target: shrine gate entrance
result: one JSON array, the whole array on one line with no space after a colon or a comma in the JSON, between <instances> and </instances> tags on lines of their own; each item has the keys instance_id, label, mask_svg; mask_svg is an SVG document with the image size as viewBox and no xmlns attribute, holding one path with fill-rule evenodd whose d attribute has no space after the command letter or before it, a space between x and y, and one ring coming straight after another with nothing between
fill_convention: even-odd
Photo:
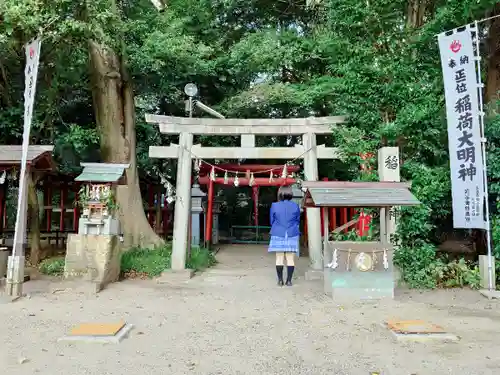
<instances>
[{"instance_id":1,"label":"shrine gate entrance","mask_svg":"<svg viewBox=\"0 0 500 375\"><path fill-rule=\"evenodd\" d=\"M185 270L189 226L191 195L192 160L227 159L282 159L287 161L299 159L304 159L304 172L306 181L318 181L318 159L334 159L338 157L337 150L316 144L316 134L331 134L331 127L345 122L343 117L338 116L315 118L269 119L226 119L190 118L154 115L146 115L146 122L159 124L160 132L166 134L180 134L179 145L173 144L169 146L150 146L149 156L153 158L161 158L178 159L176 186L176 201L174 215L172 271L181 271ZM323 269L320 209L316 207L306 208L307 218L308 246L311 269L319 271ZM241 135L241 147L204 147L192 144L194 134L207 135ZM255 147L255 135L273 136L294 135L302 135L302 144L291 147ZM295 180L281 182L292 184ZM208 207L208 213L212 208Z\"/></svg>"}]
</instances>

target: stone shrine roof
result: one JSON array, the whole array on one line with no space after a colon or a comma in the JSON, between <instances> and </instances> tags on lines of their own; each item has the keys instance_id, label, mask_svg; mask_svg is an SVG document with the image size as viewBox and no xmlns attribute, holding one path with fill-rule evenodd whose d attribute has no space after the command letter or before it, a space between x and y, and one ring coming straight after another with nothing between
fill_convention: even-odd
<instances>
[{"instance_id":1,"label":"stone shrine roof","mask_svg":"<svg viewBox=\"0 0 500 375\"><path fill-rule=\"evenodd\" d=\"M308 207L376 207L409 206L422 204L418 200L409 190L409 184L400 182L349 182L327 181L309 181L302 183L302 187L306 189L306 193L303 202L303 206Z\"/></svg>"},{"instance_id":2,"label":"stone shrine roof","mask_svg":"<svg viewBox=\"0 0 500 375\"><path fill-rule=\"evenodd\" d=\"M91 182L110 183L117 183L123 177L125 169L129 167L129 164L100 163L81 163L81 166L84 168L81 174L75 178L75 181Z\"/></svg>"}]
</instances>

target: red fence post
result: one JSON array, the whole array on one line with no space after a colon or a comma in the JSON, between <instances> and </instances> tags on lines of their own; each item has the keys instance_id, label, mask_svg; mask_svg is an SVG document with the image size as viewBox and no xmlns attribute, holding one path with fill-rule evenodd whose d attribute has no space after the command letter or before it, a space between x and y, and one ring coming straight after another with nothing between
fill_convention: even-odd
<instances>
[{"instance_id":1,"label":"red fence post","mask_svg":"<svg viewBox=\"0 0 500 375\"><path fill-rule=\"evenodd\" d=\"M46 206L45 206L47 222L46 221L46 226L47 232L51 233L52 215L52 188L50 184L50 180L48 180L47 183L45 190L45 202Z\"/></svg>"},{"instance_id":2,"label":"red fence post","mask_svg":"<svg viewBox=\"0 0 500 375\"><path fill-rule=\"evenodd\" d=\"M75 182L74 187L75 195L75 199L73 211L73 230L76 234L78 232L78 228L79 214L78 216L79 211L79 207L78 203L79 199L79 184Z\"/></svg>"},{"instance_id":3,"label":"red fence post","mask_svg":"<svg viewBox=\"0 0 500 375\"><path fill-rule=\"evenodd\" d=\"M60 228L59 230L61 233L64 232L64 226L65 206L65 201L67 194L67 184L63 184L62 188L61 186L60 197Z\"/></svg>"},{"instance_id":4,"label":"red fence post","mask_svg":"<svg viewBox=\"0 0 500 375\"><path fill-rule=\"evenodd\" d=\"M147 215L149 224L152 226L153 216L151 210L153 206L154 202L154 189L152 185L153 184L148 183L147 187L148 191L148 200Z\"/></svg>"}]
</instances>

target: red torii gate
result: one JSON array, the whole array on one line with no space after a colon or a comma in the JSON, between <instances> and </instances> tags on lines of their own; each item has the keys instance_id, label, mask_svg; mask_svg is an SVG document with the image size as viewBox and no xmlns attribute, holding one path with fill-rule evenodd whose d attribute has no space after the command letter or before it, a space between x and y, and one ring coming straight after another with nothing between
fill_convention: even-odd
<instances>
[{"instance_id":1,"label":"red torii gate","mask_svg":"<svg viewBox=\"0 0 500 375\"><path fill-rule=\"evenodd\" d=\"M269 177L254 177L252 181L252 198L254 206L254 223L257 227L259 223L258 214L258 196L259 186L287 186L295 184L298 180L289 177L285 178L278 177L274 177L275 175L282 176L284 165L248 164L249 165L233 164L219 164L215 166L204 163L200 167L200 176L197 182L202 185L208 186L207 218L205 232L205 241L210 241L212 232L213 218L214 184L222 184L233 185L235 177L216 177L212 180L210 176L213 167L215 171L242 172L246 177L238 178L239 186L250 186L250 174L259 175L272 173L273 177L272 181ZM356 209L344 207L340 208L340 222L337 226L337 208L331 207L328 213L330 217L329 224L329 231L334 230L338 225L342 225L348 222L356 213ZM357 225L358 233L363 236L367 231L369 223L371 218L361 210L360 215L360 219ZM300 166L294 165L287 165L287 172L294 173L300 171ZM322 210L321 215L321 227L322 235L324 235L324 214ZM307 224L304 227L304 235L307 236ZM328 181L328 178L323 178L323 181ZM307 222L307 218L304 212L304 218ZM345 233L349 230L346 228Z\"/></svg>"},{"instance_id":2,"label":"red torii gate","mask_svg":"<svg viewBox=\"0 0 500 375\"><path fill-rule=\"evenodd\" d=\"M259 186L285 186L295 184L296 178L282 178L280 177L274 178L275 174L281 176L285 165L276 165L254 164L243 165L237 164L219 164L214 166L204 163L200 167L200 176L197 182L201 185L208 185L208 191L207 216L205 232L205 241L210 241L212 232L213 218L214 184L234 184L235 177L227 178L221 177L209 178L213 167L215 173L217 171L241 172L246 174L244 178L238 178L239 186L252 186L252 192L254 208L254 220L255 226L258 226L258 192ZM294 165L286 165L287 172L293 173L299 171L301 167ZM251 184L250 174L259 175L272 173L273 179L266 177L254 177Z\"/></svg>"}]
</instances>

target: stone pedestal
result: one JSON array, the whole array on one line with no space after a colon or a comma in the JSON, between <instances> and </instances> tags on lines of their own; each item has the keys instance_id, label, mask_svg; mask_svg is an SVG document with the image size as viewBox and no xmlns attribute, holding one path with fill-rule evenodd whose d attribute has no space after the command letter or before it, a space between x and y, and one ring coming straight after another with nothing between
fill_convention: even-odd
<instances>
[{"instance_id":1,"label":"stone pedestal","mask_svg":"<svg viewBox=\"0 0 500 375\"><path fill-rule=\"evenodd\" d=\"M24 274L25 256L8 256L8 265L6 281L6 291L8 296L18 297L22 296L23 284L25 280Z\"/></svg>"},{"instance_id":2,"label":"stone pedestal","mask_svg":"<svg viewBox=\"0 0 500 375\"><path fill-rule=\"evenodd\" d=\"M102 290L107 284L118 281L120 273L120 263L121 257L119 236L113 235L91 235L71 234L68 235L64 274L65 279L82 278L83 282L95 285L96 292Z\"/></svg>"},{"instance_id":3,"label":"stone pedestal","mask_svg":"<svg viewBox=\"0 0 500 375\"><path fill-rule=\"evenodd\" d=\"M481 289L489 289L488 260L488 256L486 255L480 255L479 258L480 285ZM495 261L495 257L491 257L492 259L492 289L495 290L496 288L496 284Z\"/></svg>"},{"instance_id":4,"label":"stone pedestal","mask_svg":"<svg viewBox=\"0 0 500 375\"><path fill-rule=\"evenodd\" d=\"M318 270L310 269L306 271L305 276L306 281L311 281L322 280L324 277L324 271L322 270Z\"/></svg>"},{"instance_id":5,"label":"stone pedestal","mask_svg":"<svg viewBox=\"0 0 500 375\"><path fill-rule=\"evenodd\" d=\"M119 235L120 229L119 220L108 216L103 218L88 218L80 217L79 224L78 233L84 235Z\"/></svg>"},{"instance_id":6,"label":"stone pedestal","mask_svg":"<svg viewBox=\"0 0 500 375\"><path fill-rule=\"evenodd\" d=\"M156 281L159 284L174 286L178 286L189 281L194 275L194 270L189 269L177 270L173 270L165 270L161 275Z\"/></svg>"},{"instance_id":7,"label":"stone pedestal","mask_svg":"<svg viewBox=\"0 0 500 375\"><path fill-rule=\"evenodd\" d=\"M348 301L382 299L394 299L395 280L393 262L393 250L391 245L378 242L366 242L332 241L327 244L332 253L332 262L324 268L324 290L325 294L331 295L335 301ZM361 261L364 257L365 261Z\"/></svg>"},{"instance_id":8,"label":"stone pedestal","mask_svg":"<svg viewBox=\"0 0 500 375\"><path fill-rule=\"evenodd\" d=\"M369 300L394 299L394 292L395 284L393 270L384 271L360 272L356 270L349 272L337 272L328 268L325 269L324 278L325 294L330 294L335 301L356 301Z\"/></svg>"},{"instance_id":9,"label":"stone pedestal","mask_svg":"<svg viewBox=\"0 0 500 375\"><path fill-rule=\"evenodd\" d=\"M7 271L8 262L9 252L7 248L5 247L0 247L0 279L6 277Z\"/></svg>"}]
</instances>

